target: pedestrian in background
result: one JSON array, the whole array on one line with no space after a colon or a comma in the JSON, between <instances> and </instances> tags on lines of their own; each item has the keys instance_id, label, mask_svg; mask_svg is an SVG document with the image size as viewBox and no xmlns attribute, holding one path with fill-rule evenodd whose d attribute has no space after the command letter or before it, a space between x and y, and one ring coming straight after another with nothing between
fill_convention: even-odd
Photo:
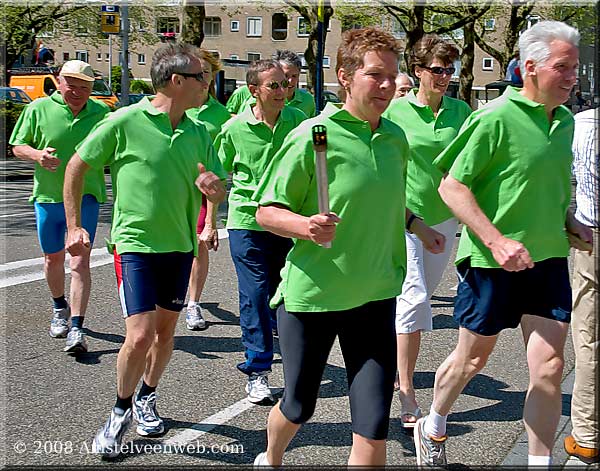
<instances>
[{"instance_id":1,"label":"pedestrian in background","mask_svg":"<svg viewBox=\"0 0 600 471\"><path fill-rule=\"evenodd\" d=\"M443 174L434 164L437 157L452 141L471 112L470 108L465 102L445 95L451 79L455 71L453 64L460 54L453 44L434 35L426 35L411 49L409 57L409 69L419 80L419 87L417 91L411 89L404 98L393 100L383 115L404 129L409 143L410 157L408 162L406 190L407 206L414 214L443 235L445 241L444 250L440 253L432 253L425 249L419 238L411 231L412 221L408 223L405 235L407 251L407 273L402 288L402 293L397 297L396 314L398 392L401 405L400 417L402 426L411 429L422 414L417 402L413 382L414 371L419 352L422 333L433 329L430 299L437 287L447 266L454 244L458 222L437 191Z\"/></svg>"},{"instance_id":2,"label":"pedestrian in background","mask_svg":"<svg viewBox=\"0 0 600 471\"><path fill-rule=\"evenodd\" d=\"M57 338L67 337L65 351L71 353L81 353L87 351L87 342L83 333L83 326L91 289L91 280L89 252L84 252L70 258L71 280L69 303L65 298L65 236L67 228L63 200L63 189L65 169L76 147L109 112L108 106L90 98L95 77L91 66L83 61L73 60L65 63L60 72L58 90L49 97L37 99L25 107L16 124L9 141L17 158L35 162L33 195L30 200L34 205L38 237L44 256L44 273L53 301L53 315L50 325L50 336ZM82 223L90 237L90 245L94 241L99 214L99 205L107 200L103 169L99 168L86 174L82 191L81 211Z\"/></svg>"},{"instance_id":3,"label":"pedestrian in background","mask_svg":"<svg viewBox=\"0 0 600 471\"><path fill-rule=\"evenodd\" d=\"M291 245L290 240L264 230L256 221L257 204L252 198L260 179L285 138L307 115L292 106L285 106L286 95L289 84L279 63L273 60L260 60L252 63L246 74L248 88L254 99L241 113L226 123L217 138L215 144L225 171L232 172L232 186L230 192L227 225L231 255L238 279L241 338L245 349L245 361L238 363L237 368L248 377L246 387L249 402L267 405L274 403L268 382L273 360L273 331L276 327L275 312L268 304L280 281L280 272Z\"/></svg>"},{"instance_id":4,"label":"pedestrian in background","mask_svg":"<svg viewBox=\"0 0 600 471\"><path fill-rule=\"evenodd\" d=\"M575 118L575 131L573 143L573 168L576 181L576 219L590 228L593 233L593 253L590 247L586 250L575 248L573 259L573 308L571 328L575 354L575 381L572 394L571 407L572 433L564 440L564 447L568 454L575 456L586 463L596 463L600 461L599 444L600 431L598 424L598 331L600 327L598 321L598 269L595 258L598 252L598 151L598 110L591 109L577 114Z\"/></svg>"},{"instance_id":5,"label":"pedestrian in background","mask_svg":"<svg viewBox=\"0 0 600 471\"><path fill-rule=\"evenodd\" d=\"M400 98L407 95L415 86L414 80L406 73L400 72L397 77L395 82L396 84L396 89L395 93L394 98Z\"/></svg>"},{"instance_id":6,"label":"pedestrian in background","mask_svg":"<svg viewBox=\"0 0 600 471\"><path fill-rule=\"evenodd\" d=\"M202 203L196 227L198 246L198 252L194 259L192 266L189 285L189 298L186 309L186 325L189 330L203 330L208 327L200 305L200 298L208 275L209 265L209 250L217 251L219 244L216 217L218 208L202 194ZM187 116L201 122L207 129L213 142L221 129L223 124L231 118L230 112L215 98L215 77L222 67L220 61L211 53L204 49L199 49L199 56L204 76L205 87L200 90L200 106L191 108L186 111Z\"/></svg>"},{"instance_id":7,"label":"pedestrian in background","mask_svg":"<svg viewBox=\"0 0 600 471\"><path fill-rule=\"evenodd\" d=\"M381 116L394 95L399 53L397 42L390 34L373 28L346 30L338 50L336 70L339 82L346 91L346 100L342 109L329 103L320 115L303 123L288 136L263 177L255 195L259 205L257 219L260 225L276 235L295 239L287 258L280 290L284 302L278 306L279 343L282 357L285 384L283 398L270 412L267 427L268 448L256 457L254 466L280 466L286 448L300 428L314 413L322 376L331 349L338 336L347 374L353 433L349 465L384 466L386 461L386 443L393 390L396 346L394 333L395 297L400 291L406 268L404 233L407 211L405 207L405 178L409 144L401 128ZM327 128L327 168L331 212L320 215L311 130L316 123ZM440 246L442 236L417 220L412 229L427 241L426 246ZM332 242L329 250L317 245Z\"/></svg>"}]
</instances>

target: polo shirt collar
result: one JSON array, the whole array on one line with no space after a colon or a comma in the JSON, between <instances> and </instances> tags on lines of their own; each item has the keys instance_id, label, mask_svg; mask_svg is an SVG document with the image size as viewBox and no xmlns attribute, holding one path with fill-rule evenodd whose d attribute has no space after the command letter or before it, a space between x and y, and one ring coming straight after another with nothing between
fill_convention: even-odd
<instances>
[{"instance_id":1,"label":"polo shirt collar","mask_svg":"<svg viewBox=\"0 0 600 471\"><path fill-rule=\"evenodd\" d=\"M541 109L546 114L545 105L542 103L536 102L524 96L520 92L521 89L512 86L508 86L503 94L510 100L517 103L533 108ZM560 105L555 108L554 113L554 118L559 120L570 114L564 106Z\"/></svg>"},{"instance_id":2,"label":"polo shirt collar","mask_svg":"<svg viewBox=\"0 0 600 471\"><path fill-rule=\"evenodd\" d=\"M199 112L201 112L205 110L214 105L215 99L209 93L208 98L205 103L198 108L199 110Z\"/></svg>"},{"instance_id":3,"label":"polo shirt collar","mask_svg":"<svg viewBox=\"0 0 600 471\"><path fill-rule=\"evenodd\" d=\"M63 97L61 93L57 90L50 95L51 100L52 100L57 104L67 109L72 113L72 111L66 102L65 102ZM77 118L81 118L80 117L85 115L85 114L88 110L88 104L91 99L92 98L88 98L88 100L84 106L79 112L77 116Z\"/></svg>"},{"instance_id":4,"label":"polo shirt collar","mask_svg":"<svg viewBox=\"0 0 600 471\"><path fill-rule=\"evenodd\" d=\"M321 114L335 121L339 121L363 124L368 124L368 122L364 120L358 118L354 116L344 109L336 107L333 103L328 102L323 110ZM391 124L386 118L380 117L380 123L377 129L373 131L373 133L378 132L385 131Z\"/></svg>"},{"instance_id":5,"label":"polo shirt collar","mask_svg":"<svg viewBox=\"0 0 600 471\"><path fill-rule=\"evenodd\" d=\"M249 103L244 109L240 115L240 119L242 120L250 125L260 125L264 123L256 118L252 110L253 106L255 106L255 103ZM277 123L284 121L288 121L292 118L286 111L286 105L284 105L277 120Z\"/></svg>"},{"instance_id":6,"label":"polo shirt collar","mask_svg":"<svg viewBox=\"0 0 600 471\"><path fill-rule=\"evenodd\" d=\"M135 105L151 116L164 116L170 121L168 114L159 110L151 104L151 101L146 96ZM190 119L184 112L177 126L179 128L186 126Z\"/></svg>"},{"instance_id":7,"label":"polo shirt collar","mask_svg":"<svg viewBox=\"0 0 600 471\"><path fill-rule=\"evenodd\" d=\"M406 100L410 102L413 106L417 107L422 108L430 107L419 102L416 96L416 91L419 90L414 88L409 91L405 97ZM449 97L447 95L443 95L439 111L441 111L448 108L450 103Z\"/></svg>"}]
</instances>

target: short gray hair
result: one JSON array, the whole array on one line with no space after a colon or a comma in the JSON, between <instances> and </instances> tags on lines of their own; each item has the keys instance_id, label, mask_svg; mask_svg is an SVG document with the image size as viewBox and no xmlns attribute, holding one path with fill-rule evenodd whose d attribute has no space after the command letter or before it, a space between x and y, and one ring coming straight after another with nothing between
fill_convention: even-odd
<instances>
[{"instance_id":1,"label":"short gray hair","mask_svg":"<svg viewBox=\"0 0 600 471\"><path fill-rule=\"evenodd\" d=\"M251 63L246 73L246 81L247 85L253 85L257 86L261 84L259 84L259 74L266 71L270 70L274 68L281 69L281 65L278 61L269 59L264 59L262 60L258 60Z\"/></svg>"},{"instance_id":2,"label":"short gray hair","mask_svg":"<svg viewBox=\"0 0 600 471\"><path fill-rule=\"evenodd\" d=\"M168 84L173 73L188 72L192 63L198 60L199 52L195 46L185 43L169 43L159 47L155 52L152 59L151 70L151 76L152 84L155 90L163 89Z\"/></svg>"},{"instance_id":3,"label":"short gray hair","mask_svg":"<svg viewBox=\"0 0 600 471\"><path fill-rule=\"evenodd\" d=\"M542 21L537 23L529 29L523 32L519 40L520 60L522 64L529 59L537 63L542 64L550 57L550 44L555 40L563 41L572 44L574 47L579 45L580 34L576 29L562 22L556 21Z\"/></svg>"},{"instance_id":4,"label":"short gray hair","mask_svg":"<svg viewBox=\"0 0 600 471\"><path fill-rule=\"evenodd\" d=\"M407 78L412 87L416 86L415 85L415 83L412 77L406 73L402 72L399 72L396 78L396 83L397 85L401 78Z\"/></svg>"},{"instance_id":5,"label":"short gray hair","mask_svg":"<svg viewBox=\"0 0 600 471\"><path fill-rule=\"evenodd\" d=\"M297 54L289 50L278 50L273 58L273 59L278 62L282 65L289 66L293 66L301 70L302 64L301 60Z\"/></svg>"}]
</instances>

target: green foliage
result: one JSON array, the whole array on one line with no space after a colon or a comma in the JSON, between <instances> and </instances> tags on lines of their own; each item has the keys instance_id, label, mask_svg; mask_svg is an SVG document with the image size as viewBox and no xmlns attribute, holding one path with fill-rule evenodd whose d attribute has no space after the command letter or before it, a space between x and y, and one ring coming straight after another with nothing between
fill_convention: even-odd
<instances>
[{"instance_id":1,"label":"green foliage","mask_svg":"<svg viewBox=\"0 0 600 471\"><path fill-rule=\"evenodd\" d=\"M133 80L130 84L130 90L132 93L136 93L153 94L155 93L153 88L152 85L145 81L141 80Z\"/></svg>"},{"instance_id":2,"label":"green foliage","mask_svg":"<svg viewBox=\"0 0 600 471\"><path fill-rule=\"evenodd\" d=\"M121 93L122 66L113 66L111 69L111 85L112 91L116 94ZM129 69L129 78L134 79L133 73Z\"/></svg>"},{"instance_id":3,"label":"green foliage","mask_svg":"<svg viewBox=\"0 0 600 471\"><path fill-rule=\"evenodd\" d=\"M15 125L20 115L23 110L25 105L15 103L8 101L3 101L0 107L0 122L4 121L6 127L5 132L7 137L11 135ZM7 149L7 154L13 155L10 150L11 149Z\"/></svg>"}]
</instances>

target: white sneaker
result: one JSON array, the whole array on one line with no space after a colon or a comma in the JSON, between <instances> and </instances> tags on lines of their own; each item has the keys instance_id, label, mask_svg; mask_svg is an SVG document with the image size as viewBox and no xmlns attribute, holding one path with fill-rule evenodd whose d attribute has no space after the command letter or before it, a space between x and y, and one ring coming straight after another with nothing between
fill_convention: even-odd
<instances>
[{"instance_id":1,"label":"white sneaker","mask_svg":"<svg viewBox=\"0 0 600 471\"><path fill-rule=\"evenodd\" d=\"M69 332L67 336L66 345L63 352L74 353L84 353L88 351L87 342L85 336L81 330L77 327L73 327Z\"/></svg>"},{"instance_id":2,"label":"white sneaker","mask_svg":"<svg viewBox=\"0 0 600 471\"><path fill-rule=\"evenodd\" d=\"M113 408L105 425L99 430L94 439L92 452L101 454L103 458L115 458L121 453L121 449L123 437L130 426L132 421L132 410L128 409L123 415L117 414Z\"/></svg>"},{"instance_id":3,"label":"white sneaker","mask_svg":"<svg viewBox=\"0 0 600 471\"><path fill-rule=\"evenodd\" d=\"M203 330L207 328L206 320L203 318L200 305L197 304L192 307L188 307L186 310L186 325L188 330Z\"/></svg>"},{"instance_id":4,"label":"white sneaker","mask_svg":"<svg viewBox=\"0 0 600 471\"><path fill-rule=\"evenodd\" d=\"M70 307L60 309L53 309L53 317L51 321L49 333L51 337L58 338L62 338L66 337L69 331Z\"/></svg>"},{"instance_id":5,"label":"white sneaker","mask_svg":"<svg viewBox=\"0 0 600 471\"><path fill-rule=\"evenodd\" d=\"M268 383L268 373L266 370L265 372L253 373L250 375L245 389L248 395L248 400L253 403L264 405L273 405L275 402Z\"/></svg>"},{"instance_id":6,"label":"white sneaker","mask_svg":"<svg viewBox=\"0 0 600 471\"><path fill-rule=\"evenodd\" d=\"M273 466L269 463L267 459L267 455L266 451L257 455L253 463L253 467L255 468L260 467L273 468Z\"/></svg>"}]
</instances>

